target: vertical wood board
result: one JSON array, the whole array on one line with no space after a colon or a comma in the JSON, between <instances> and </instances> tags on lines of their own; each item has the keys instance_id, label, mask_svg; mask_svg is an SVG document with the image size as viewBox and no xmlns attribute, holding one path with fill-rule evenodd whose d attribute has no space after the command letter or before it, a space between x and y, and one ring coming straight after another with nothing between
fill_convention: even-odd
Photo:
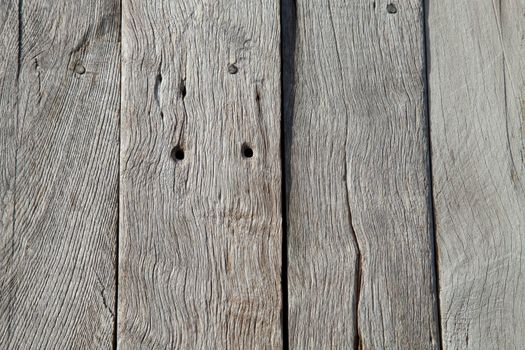
<instances>
[{"instance_id":1,"label":"vertical wood board","mask_svg":"<svg viewBox=\"0 0 525 350\"><path fill-rule=\"evenodd\" d=\"M332 1L298 0L297 7L293 117L285 123L291 135L288 182L289 318L290 346L294 348L431 349L437 347L439 342L435 285L433 273L433 237L431 222L427 127L425 100L424 32L422 0L411 0L394 4L384 1Z\"/></svg>"},{"instance_id":2,"label":"vertical wood board","mask_svg":"<svg viewBox=\"0 0 525 350\"><path fill-rule=\"evenodd\" d=\"M112 0L80 1L47 1L25 0L16 3L3 1L1 6L8 6L8 20L2 28L10 31L1 39L7 50L2 50L2 55L18 54L18 77L11 74L2 80L2 84L18 84L7 93L16 94L17 106L15 114L11 107L0 123L16 118L16 134L0 156L16 154L15 169L9 172L12 195L8 199L8 205L13 206L12 235L2 231L2 249L8 245L11 253L2 256L2 291L0 323L2 347L9 349L32 348L77 348L90 349L111 348L113 340L114 317L116 225L117 221L119 74L119 2ZM9 62L11 73L17 62L12 58ZM15 14L19 22L14 31L12 24ZM5 87L0 98L4 99Z\"/></svg>"},{"instance_id":3,"label":"vertical wood board","mask_svg":"<svg viewBox=\"0 0 525 350\"><path fill-rule=\"evenodd\" d=\"M525 342L525 282L521 273L524 268L525 202L524 180L525 162L525 0L499 1L486 0L475 2L446 0L437 2L431 1L428 8L430 110L434 193L438 250L441 315L444 349L504 349L521 348Z\"/></svg>"},{"instance_id":4,"label":"vertical wood board","mask_svg":"<svg viewBox=\"0 0 525 350\"><path fill-rule=\"evenodd\" d=\"M281 216L279 2L265 0L204 2L138 1L124 0L123 5L123 60L121 165L118 342L121 348L280 348L282 344L281 313L281 255L282 223ZM254 152L250 159L244 155L248 147Z\"/></svg>"}]
</instances>

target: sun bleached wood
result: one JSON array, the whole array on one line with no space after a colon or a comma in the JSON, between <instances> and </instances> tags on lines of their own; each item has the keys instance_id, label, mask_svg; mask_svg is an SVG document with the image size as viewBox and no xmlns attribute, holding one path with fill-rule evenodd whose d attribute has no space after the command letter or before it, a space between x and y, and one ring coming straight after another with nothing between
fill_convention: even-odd
<instances>
[{"instance_id":1,"label":"sun bleached wood","mask_svg":"<svg viewBox=\"0 0 525 350\"><path fill-rule=\"evenodd\" d=\"M0 344L5 343L11 331L9 319L14 309L9 301L13 293L12 287L14 279L10 272L11 261L14 255L13 236L13 206L15 171L15 157L16 143L15 139L16 115L18 61L18 3L13 0L0 1Z\"/></svg>"},{"instance_id":2,"label":"sun bleached wood","mask_svg":"<svg viewBox=\"0 0 525 350\"><path fill-rule=\"evenodd\" d=\"M424 29L422 1L410 0L392 4L385 1L297 0L297 23L295 45L294 104L284 122L290 136L287 185L288 206L289 312L290 347L296 349L352 349L433 349L439 346L436 294L433 272L433 235L431 227L429 160L425 103Z\"/></svg>"},{"instance_id":3,"label":"sun bleached wood","mask_svg":"<svg viewBox=\"0 0 525 350\"><path fill-rule=\"evenodd\" d=\"M524 189L525 159L525 16L525 0L500 1L484 0L475 2L446 0L429 2L428 12L430 109L433 177L438 251L443 349L519 349L525 344L525 280L522 275L525 265L523 249L525 238L525 193Z\"/></svg>"},{"instance_id":4,"label":"sun bleached wood","mask_svg":"<svg viewBox=\"0 0 525 350\"><path fill-rule=\"evenodd\" d=\"M282 230L281 207L280 118L279 2L263 0L205 2L192 0L181 2L167 1L123 0L122 128L121 132L120 233L118 319L118 343L120 348L236 349L281 348L281 250ZM253 151L253 157L245 158L242 153L245 142Z\"/></svg>"},{"instance_id":5,"label":"sun bleached wood","mask_svg":"<svg viewBox=\"0 0 525 350\"><path fill-rule=\"evenodd\" d=\"M112 347L115 310L115 260L118 180L119 38L119 2L110 0L76 1L24 1L0 1L1 60L0 65L1 150L0 193L2 200L0 303L0 344L3 349L106 349Z\"/></svg>"}]
</instances>

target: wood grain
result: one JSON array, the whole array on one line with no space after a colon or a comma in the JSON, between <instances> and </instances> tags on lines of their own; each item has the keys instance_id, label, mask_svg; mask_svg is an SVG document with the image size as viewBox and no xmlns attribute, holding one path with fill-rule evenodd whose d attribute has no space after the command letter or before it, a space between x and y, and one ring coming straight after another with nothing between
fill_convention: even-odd
<instances>
[{"instance_id":1,"label":"wood grain","mask_svg":"<svg viewBox=\"0 0 525 350\"><path fill-rule=\"evenodd\" d=\"M428 159L427 119L425 113L424 39L422 1L408 0L395 5L384 1L298 0L295 48L295 82L293 115L286 123L291 137L287 194L289 198L288 219L289 287L290 305L290 348L419 349L437 348L439 342L432 257L433 236L431 227L430 190Z\"/></svg>"},{"instance_id":2,"label":"wood grain","mask_svg":"<svg viewBox=\"0 0 525 350\"><path fill-rule=\"evenodd\" d=\"M229 0L214 2L191 1L179 2L167 1L123 0L123 34L120 225L118 320L118 343L121 348L171 348L248 349L281 347L281 250L282 230L281 207L279 31L279 1L253 0ZM252 159L242 156L245 142L254 151ZM184 159L176 159L176 151L184 151Z\"/></svg>"},{"instance_id":3,"label":"wood grain","mask_svg":"<svg viewBox=\"0 0 525 350\"><path fill-rule=\"evenodd\" d=\"M11 331L9 321L13 308L9 301L12 297L14 279L11 270L11 261L14 253L13 238L13 202L15 182L15 157L16 144L15 135L17 107L16 103L17 99L18 49L18 3L14 0L0 0L0 344L5 344Z\"/></svg>"},{"instance_id":4,"label":"wood grain","mask_svg":"<svg viewBox=\"0 0 525 350\"><path fill-rule=\"evenodd\" d=\"M2 109L2 127L16 119L16 141L11 127L1 131L4 144L0 156L9 160L7 174L2 170L1 193L13 209L9 215L3 206L2 235L2 276L0 288L0 345L7 349L49 348L66 349L99 349L112 347L114 323L115 251L116 242L118 167L119 49L119 2L114 0L50 1L24 0L16 3L3 1L0 31L8 31L1 40L7 60L2 62L2 87L0 97ZM17 66L16 54L19 54L18 77L12 73ZM9 183L8 192L14 194L6 196L4 190L5 183ZM12 107L15 97L17 101L16 114ZM16 169L13 169L13 156L16 152ZM13 216L13 223L4 218ZM5 254L8 246L11 254Z\"/></svg>"},{"instance_id":5,"label":"wood grain","mask_svg":"<svg viewBox=\"0 0 525 350\"><path fill-rule=\"evenodd\" d=\"M524 180L525 168L525 20L525 0L497 1L482 0L477 2L444 0L439 2L430 2L428 14L430 70L430 99L433 176L438 244L441 315L444 349L519 349L525 342L525 281L521 273L524 268L525 202Z\"/></svg>"}]
</instances>

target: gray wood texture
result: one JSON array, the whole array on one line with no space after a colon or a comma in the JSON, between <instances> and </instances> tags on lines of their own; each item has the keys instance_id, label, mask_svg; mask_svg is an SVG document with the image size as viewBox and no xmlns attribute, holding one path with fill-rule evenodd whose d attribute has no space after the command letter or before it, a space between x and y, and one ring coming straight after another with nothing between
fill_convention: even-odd
<instances>
[{"instance_id":1,"label":"gray wood texture","mask_svg":"<svg viewBox=\"0 0 525 350\"><path fill-rule=\"evenodd\" d=\"M281 212L279 2L266 0L155 2L144 0L123 0L122 53L122 101L118 318L118 347L153 349L178 348L235 349L278 348L282 347L281 308L281 253L282 225ZM244 158L242 150L244 142L254 150L253 158ZM177 146L184 154L184 160L174 157Z\"/></svg>"},{"instance_id":2,"label":"gray wood texture","mask_svg":"<svg viewBox=\"0 0 525 350\"><path fill-rule=\"evenodd\" d=\"M13 292L12 288L14 280L11 273L11 261L14 254L13 237L13 205L15 170L15 154L16 146L15 141L17 85L18 39L18 3L14 0L0 0L0 344L6 344L11 331L8 319L12 311L10 300Z\"/></svg>"},{"instance_id":3,"label":"gray wood texture","mask_svg":"<svg viewBox=\"0 0 525 350\"><path fill-rule=\"evenodd\" d=\"M525 283L522 275L525 226L525 0L434 1L336 0L223 0L219 1L121 0L0 0L0 349L281 349L463 349L521 349L525 341ZM286 228L283 232L282 175L286 175ZM284 116L281 130L281 92Z\"/></svg>"},{"instance_id":4,"label":"gray wood texture","mask_svg":"<svg viewBox=\"0 0 525 350\"><path fill-rule=\"evenodd\" d=\"M402 1L396 6L384 1L298 0L295 48L295 90L292 116L285 121L291 137L287 190L288 196L289 321L290 347L294 349L349 348L372 349L432 349L438 347L439 340L433 264L427 126L425 99L424 33L422 1L417 0Z\"/></svg>"},{"instance_id":5,"label":"gray wood texture","mask_svg":"<svg viewBox=\"0 0 525 350\"><path fill-rule=\"evenodd\" d=\"M19 2L0 1L1 61L0 65L1 151L0 189L2 218L1 232L0 323L0 348L5 349L95 349L112 348L115 309L115 258L117 219L118 161L119 60L119 2L111 0L69 1L24 0Z\"/></svg>"},{"instance_id":6,"label":"gray wood texture","mask_svg":"<svg viewBox=\"0 0 525 350\"><path fill-rule=\"evenodd\" d=\"M524 178L525 170L525 16L525 0L496 1L484 0L475 2L446 0L429 2L428 15L429 51L429 80L433 176L439 269L441 316L444 349L522 349L525 343L525 287L524 270L525 204Z\"/></svg>"}]
</instances>

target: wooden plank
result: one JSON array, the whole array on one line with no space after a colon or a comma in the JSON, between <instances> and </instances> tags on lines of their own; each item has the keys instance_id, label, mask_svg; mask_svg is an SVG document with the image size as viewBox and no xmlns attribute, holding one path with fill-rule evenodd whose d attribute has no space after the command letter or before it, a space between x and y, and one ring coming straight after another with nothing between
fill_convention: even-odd
<instances>
[{"instance_id":1,"label":"wooden plank","mask_svg":"<svg viewBox=\"0 0 525 350\"><path fill-rule=\"evenodd\" d=\"M13 255L12 239L13 235L13 206L15 163L15 138L17 87L18 35L18 3L14 0L0 0L0 344L6 344L11 329L8 320L9 316L12 312L12 308L9 302L12 291L13 276L10 269L10 262Z\"/></svg>"},{"instance_id":2,"label":"wooden plank","mask_svg":"<svg viewBox=\"0 0 525 350\"><path fill-rule=\"evenodd\" d=\"M9 241L12 253L2 263L7 276L2 281L2 311L0 322L2 347L7 349L50 348L70 349L74 348L99 349L112 347L114 323L115 253L117 224L119 72L119 2L115 0L71 1L24 0L16 4L3 1L9 8L11 19L15 10L20 21L20 34L10 31L10 39L1 38L4 43L19 37L21 41L20 50L11 42L2 54L20 53L18 85L18 106L16 136L16 190L14 194L14 229Z\"/></svg>"},{"instance_id":3,"label":"wooden plank","mask_svg":"<svg viewBox=\"0 0 525 350\"><path fill-rule=\"evenodd\" d=\"M227 0L212 2L135 1L125 0L123 4L123 36L120 223L118 322L118 345L123 348L190 348L229 349L280 348L282 343L280 319L281 309L281 251L282 229L281 215L279 5L278 1L256 0ZM253 158L244 157L245 143L253 150Z\"/></svg>"},{"instance_id":4,"label":"wooden plank","mask_svg":"<svg viewBox=\"0 0 525 350\"><path fill-rule=\"evenodd\" d=\"M430 2L428 14L429 32L431 129L433 177L438 244L441 315L444 349L509 349L522 348L525 340L525 281L521 273L524 267L525 203L524 178L525 170L525 60L525 0L498 1L484 0L476 2L447 0Z\"/></svg>"},{"instance_id":5,"label":"wooden plank","mask_svg":"<svg viewBox=\"0 0 525 350\"><path fill-rule=\"evenodd\" d=\"M432 349L438 346L439 341L433 271L431 215L429 200L430 187L428 161L427 119L425 113L424 39L422 0L407 0L395 5L385 1L299 0L297 4L297 20L295 52L295 83L293 117L285 122L292 135L288 181L289 211L289 316L290 348Z\"/></svg>"}]
</instances>

